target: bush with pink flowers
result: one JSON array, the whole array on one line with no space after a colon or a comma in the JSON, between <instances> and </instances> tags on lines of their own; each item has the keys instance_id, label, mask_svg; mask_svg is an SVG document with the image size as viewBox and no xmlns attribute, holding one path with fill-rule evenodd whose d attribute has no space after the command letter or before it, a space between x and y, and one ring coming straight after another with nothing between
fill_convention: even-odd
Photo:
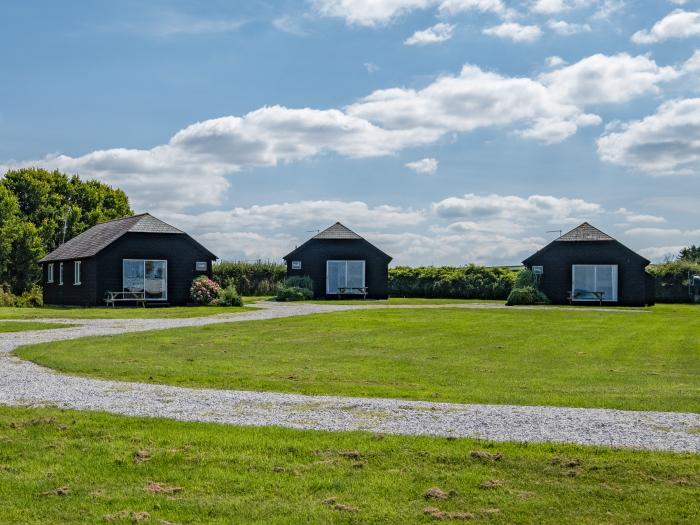
<instances>
[{"instance_id":1,"label":"bush with pink flowers","mask_svg":"<svg viewBox=\"0 0 700 525\"><path fill-rule=\"evenodd\" d=\"M205 276L200 276L193 281L190 290L190 295L192 302L198 305L211 305L216 304L222 293L222 288L216 283L207 277Z\"/></svg>"}]
</instances>

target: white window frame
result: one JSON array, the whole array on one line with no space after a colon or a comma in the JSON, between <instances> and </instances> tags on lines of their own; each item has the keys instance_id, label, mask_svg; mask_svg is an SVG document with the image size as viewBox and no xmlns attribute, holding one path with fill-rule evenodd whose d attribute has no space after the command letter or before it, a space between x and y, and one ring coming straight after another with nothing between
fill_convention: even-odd
<instances>
[{"instance_id":1,"label":"white window frame","mask_svg":"<svg viewBox=\"0 0 700 525\"><path fill-rule=\"evenodd\" d=\"M49 263L47 266L47 283L53 283L54 281L54 263Z\"/></svg>"},{"instance_id":2,"label":"white window frame","mask_svg":"<svg viewBox=\"0 0 700 525\"><path fill-rule=\"evenodd\" d=\"M122 259L122 291L124 288L124 263L128 261L133 262L142 262L143 264L144 284L143 288L145 293L145 274L146 276L145 266L146 262L161 262L165 263L165 282L164 297L157 299L151 298L147 298L148 301L167 301L168 297L168 260L148 259Z\"/></svg>"},{"instance_id":3,"label":"white window frame","mask_svg":"<svg viewBox=\"0 0 700 525\"><path fill-rule=\"evenodd\" d=\"M63 284L64 268L64 263L62 262L60 263L59 264L59 283L58 283L61 287L64 283Z\"/></svg>"},{"instance_id":4,"label":"white window frame","mask_svg":"<svg viewBox=\"0 0 700 525\"><path fill-rule=\"evenodd\" d=\"M575 292L575 273L577 267L594 267L594 273L595 287L597 290L597 271L599 267L613 268L613 298L602 298L603 302L618 302L618 265L614 264L574 264L572 267L571 294L572 301L582 302L586 302L590 301L594 302L598 302L598 299L594 298L575 298L574 294Z\"/></svg>"},{"instance_id":5,"label":"white window frame","mask_svg":"<svg viewBox=\"0 0 700 525\"><path fill-rule=\"evenodd\" d=\"M76 286L81 285L81 261L74 261L74 281L73 285Z\"/></svg>"},{"instance_id":6,"label":"white window frame","mask_svg":"<svg viewBox=\"0 0 700 525\"><path fill-rule=\"evenodd\" d=\"M331 292L329 286L329 267L330 263L345 263L345 283L347 287L347 263L352 262L362 262L362 283L361 287L365 288L366 284L366 260L326 260L326 295L339 295L339 292Z\"/></svg>"}]
</instances>

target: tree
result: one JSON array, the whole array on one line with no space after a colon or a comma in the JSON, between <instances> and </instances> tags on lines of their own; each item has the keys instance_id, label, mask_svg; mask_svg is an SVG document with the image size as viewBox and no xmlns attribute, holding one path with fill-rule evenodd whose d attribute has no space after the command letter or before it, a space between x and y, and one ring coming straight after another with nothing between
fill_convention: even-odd
<instances>
[{"instance_id":1,"label":"tree","mask_svg":"<svg viewBox=\"0 0 700 525\"><path fill-rule=\"evenodd\" d=\"M77 176L70 177L57 171L50 172L38 167L8 171L0 181L0 284L7 284L15 294L20 294L29 289L40 280L40 271L38 261L44 254L54 250L59 245L100 222L133 214L126 195L123 191L93 180L83 181Z\"/></svg>"},{"instance_id":2,"label":"tree","mask_svg":"<svg viewBox=\"0 0 700 525\"><path fill-rule=\"evenodd\" d=\"M98 181L83 181L77 176L70 177L57 171L50 172L39 168L26 168L7 172L0 183L12 192L18 200L21 217L36 226L46 252L54 250L57 246L98 223L132 214L126 194L121 190L115 189Z\"/></svg>"},{"instance_id":3,"label":"tree","mask_svg":"<svg viewBox=\"0 0 700 525\"><path fill-rule=\"evenodd\" d=\"M683 248L678 255L678 260L690 262L700 262L700 246L691 245L693 246Z\"/></svg>"}]
</instances>

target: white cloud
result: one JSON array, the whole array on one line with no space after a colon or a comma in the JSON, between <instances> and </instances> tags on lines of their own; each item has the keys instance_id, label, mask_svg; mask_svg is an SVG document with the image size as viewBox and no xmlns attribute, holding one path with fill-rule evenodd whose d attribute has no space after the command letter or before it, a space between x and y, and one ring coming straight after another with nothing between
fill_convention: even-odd
<instances>
[{"instance_id":1,"label":"white cloud","mask_svg":"<svg viewBox=\"0 0 700 525\"><path fill-rule=\"evenodd\" d=\"M131 19L113 21L104 26L106 30L133 33L146 36L165 38L183 35L193 35L235 32L245 25L245 21L236 19L199 17L174 10L160 10L140 12Z\"/></svg>"},{"instance_id":2,"label":"white cloud","mask_svg":"<svg viewBox=\"0 0 700 525\"><path fill-rule=\"evenodd\" d=\"M482 32L487 35L505 39L509 39L515 42L523 42L530 43L536 41L541 37L542 33L541 29L535 25L523 25L513 22L507 22L499 25L483 29Z\"/></svg>"},{"instance_id":3,"label":"white cloud","mask_svg":"<svg viewBox=\"0 0 700 525\"><path fill-rule=\"evenodd\" d=\"M668 259L672 259L679 253L682 248L687 247L683 245L672 245L668 246L649 247L638 250L640 254L653 262L660 262Z\"/></svg>"},{"instance_id":4,"label":"white cloud","mask_svg":"<svg viewBox=\"0 0 700 525\"><path fill-rule=\"evenodd\" d=\"M454 32L455 26L447 23L439 23L422 31L416 31L411 37L407 38L404 42L405 45L424 45L438 43L446 41L452 38Z\"/></svg>"},{"instance_id":5,"label":"white cloud","mask_svg":"<svg viewBox=\"0 0 700 525\"><path fill-rule=\"evenodd\" d=\"M458 76L443 76L421 90L397 88L379 90L347 108L349 114L381 125L388 129L413 130L413 136L431 132L439 137L449 132L466 132L485 127L524 123L527 127L519 132L524 136L548 142L561 141L577 131L577 127L599 123L599 117L584 114L577 106L557 101L545 86L528 78L514 78L483 71L479 67L466 65Z\"/></svg>"},{"instance_id":6,"label":"white cloud","mask_svg":"<svg viewBox=\"0 0 700 525\"><path fill-rule=\"evenodd\" d=\"M543 195L532 195L526 198L511 195L505 196L496 194L480 195L471 193L460 197L451 197L433 204L433 212L440 217L450 219L468 219L488 224L510 224L509 229L516 230L521 228L529 221L565 223L581 222L599 214L603 211L600 205L580 199L562 198Z\"/></svg>"},{"instance_id":7,"label":"white cloud","mask_svg":"<svg viewBox=\"0 0 700 525\"><path fill-rule=\"evenodd\" d=\"M591 31L590 25L586 24L577 24L559 20L549 20L547 25L551 29L556 33L563 36L569 36L577 34Z\"/></svg>"},{"instance_id":8,"label":"white cloud","mask_svg":"<svg viewBox=\"0 0 700 525\"><path fill-rule=\"evenodd\" d=\"M383 25L390 23L397 18L413 11L436 8L441 15L450 15L471 10L483 12L489 12L502 17L512 16L512 11L508 9L502 0L311 0L315 10L320 16L343 18L347 24L371 27Z\"/></svg>"},{"instance_id":9,"label":"white cloud","mask_svg":"<svg viewBox=\"0 0 700 525\"><path fill-rule=\"evenodd\" d=\"M624 217L624 220L629 223L665 223L666 219L662 217L653 215L645 214L641 214L633 212L625 208L619 208L615 213Z\"/></svg>"},{"instance_id":10,"label":"white cloud","mask_svg":"<svg viewBox=\"0 0 700 525\"><path fill-rule=\"evenodd\" d=\"M682 235L683 231L679 229L671 228L664 228L642 227L637 228L632 228L625 231L625 234L632 236L665 236L663 237Z\"/></svg>"},{"instance_id":11,"label":"white cloud","mask_svg":"<svg viewBox=\"0 0 700 525\"><path fill-rule=\"evenodd\" d=\"M420 160L406 163L405 166L416 173L421 174L430 175L434 175L437 171L439 163L438 159L432 158L425 158Z\"/></svg>"},{"instance_id":12,"label":"white cloud","mask_svg":"<svg viewBox=\"0 0 700 525\"><path fill-rule=\"evenodd\" d=\"M300 18L286 15L275 18L272 22L272 25L279 30L292 35L299 36L308 36L308 32L303 29Z\"/></svg>"},{"instance_id":13,"label":"white cloud","mask_svg":"<svg viewBox=\"0 0 700 525\"><path fill-rule=\"evenodd\" d=\"M589 7L597 3L598 0L535 0L535 1L532 7L532 11L542 14L554 14L573 9Z\"/></svg>"},{"instance_id":14,"label":"white cloud","mask_svg":"<svg viewBox=\"0 0 700 525\"><path fill-rule=\"evenodd\" d=\"M364 66L366 70L369 74L373 74L381 69L378 65L372 62L366 62L365 61Z\"/></svg>"},{"instance_id":15,"label":"white cloud","mask_svg":"<svg viewBox=\"0 0 700 525\"><path fill-rule=\"evenodd\" d=\"M609 132L600 137L597 143L599 157L604 161L623 166L654 175L684 175L700 173L700 98L676 100L664 103L658 109L656 113L641 120L627 123L621 131Z\"/></svg>"},{"instance_id":16,"label":"white cloud","mask_svg":"<svg viewBox=\"0 0 700 525\"><path fill-rule=\"evenodd\" d=\"M604 21L608 20L611 16L618 12L622 11L626 6L626 0L602 0L599 4L598 8L591 18L594 20L600 20Z\"/></svg>"},{"instance_id":17,"label":"white cloud","mask_svg":"<svg viewBox=\"0 0 700 525\"><path fill-rule=\"evenodd\" d=\"M558 56L549 56L551 57L547 57L546 61L547 67L552 68L556 68L567 64L567 62L562 58Z\"/></svg>"},{"instance_id":18,"label":"white cloud","mask_svg":"<svg viewBox=\"0 0 700 525\"><path fill-rule=\"evenodd\" d=\"M656 22L650 30L640 30L633 34L632 41L639 44L648 44L655 43L673 38L686 38L700 35L700 12L688 12L678 8L662 19Z\"/></svg>"},{"instance_id":19,"label":"white cloud","mask_svg":"<svg viewBox=\"0 0 700 525\"><path fill-rule=\"evenodd\" d=\"M658 85L678 78L683 72L671 66L661 67L652 59L644 55L634 56L624 53L611 56L597 54L583 59L575 64L541 75L539 79L557 99L580 105L627 102L639 96L649 93L659 93Z\"/></svg>"}]
</instances>

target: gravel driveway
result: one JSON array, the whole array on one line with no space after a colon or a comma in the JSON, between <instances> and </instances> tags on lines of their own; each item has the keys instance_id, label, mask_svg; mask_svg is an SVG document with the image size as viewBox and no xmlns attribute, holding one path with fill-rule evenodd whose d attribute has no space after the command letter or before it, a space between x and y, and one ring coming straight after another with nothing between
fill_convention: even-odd
<instances>
[{"instance_id":1,"label":"gravel driveway","mask_svg":"<svg viewBox=\"0 0 700 525\"><path fill-rule=\"evenodd\" d=\"M558 442L671 451L700 453L700 414L652 412L532 406L484 405L439 403L372 398L357 398L188 388L83 378L65 375L19 359L8 353L20 345L98 335L108 335L148 330L276 318L318 313L380 307L367 305L335 305L262 303L260 309L243 313L202 318L117 320L50 320L81 325L70 328L0 334L0 405L51 405L69 409L106 411L111 413L136 416L164 417L180 420L255 426L272 425L292 428L337 431L364 430L383 433L481 438L496 441ZM491 308L498 305L457 304L430 307ZM392 306L392 308L411 308L415 306Z\"/></svg>"}]
</instances>

